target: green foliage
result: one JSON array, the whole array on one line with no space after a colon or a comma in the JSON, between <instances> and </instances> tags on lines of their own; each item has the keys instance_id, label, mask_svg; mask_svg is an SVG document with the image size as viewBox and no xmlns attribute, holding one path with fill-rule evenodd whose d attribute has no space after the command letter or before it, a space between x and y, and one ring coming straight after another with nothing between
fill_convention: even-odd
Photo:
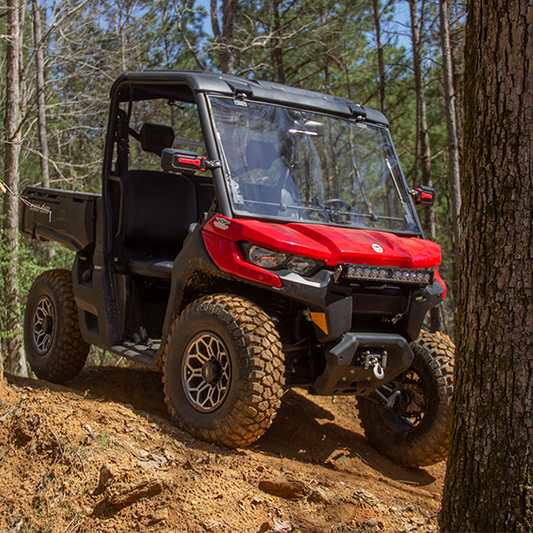
<instances>
[{"instance_id":1,"label":"green foliage","mask_svg":"<svg viewBox=\"0 0 533 533\"><path fill-rule=\"evenodd\" d=\"M99 442L101 450L105 450L108 449L109 445L109 433L103 433L95 435L95 439Z\"/></svg>"},{"instance_id":2,"label":"green foliage","mask_svg":"<svg viewBox=\"0 0 533 533\"><path fill-rule=\"evenodd\" d=\"M20 238L19 244L17 269L18 275L19 299L20 305L16 307L7 304L6 291L6 285L11 271L8 267L13 264L13 251L9 246L5 229L0 229L0 269L3 274L0 278L0 293L4 296L0 300L0 328L1 336L4 342L16 337L21 338L23 332L17 327L10 326L15 319L18 324L23 320L27 295L35 279L46 270L57 268L71 268L74 257L73 253L66 249L50 243L40 243ZM4 361L6 370L10 370L11 361ZM0 216L0 228L3 228L3 216ZM50 250L54 250L53 257L49 260Z\"/></svg>"}]
</instances>

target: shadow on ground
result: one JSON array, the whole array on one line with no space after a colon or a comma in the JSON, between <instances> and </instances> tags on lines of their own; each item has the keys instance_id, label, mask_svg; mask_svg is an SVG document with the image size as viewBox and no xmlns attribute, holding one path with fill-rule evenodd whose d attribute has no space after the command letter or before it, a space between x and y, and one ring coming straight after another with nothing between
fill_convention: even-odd
<instances>
[{"instance_id":1,"label":"shadow on ground","mask_svg":"<svg viewBox=\"0 0 533 533\"><path fill-rule=\"evenodd\" d=\"M348 472L381 476L415 486L429 486L436 480L427 470L404 468L385 458L369 446L360 427L356 409L356 400L351 397L314 397L300 390L290 390L283 396L282 404L270 430L251 448L255 451L276 457L281 457L307 463L324 465ZM62 386L50 386L56 390L74 390L82 395L89 395L102 401L111 401L124 404L158 417L168 420L169 416L165 405L161 373L144 369L119 367L86 367L78 377ZM38 388L47 383L10 377L11 382Z\"/></svg>"}]
</instances>

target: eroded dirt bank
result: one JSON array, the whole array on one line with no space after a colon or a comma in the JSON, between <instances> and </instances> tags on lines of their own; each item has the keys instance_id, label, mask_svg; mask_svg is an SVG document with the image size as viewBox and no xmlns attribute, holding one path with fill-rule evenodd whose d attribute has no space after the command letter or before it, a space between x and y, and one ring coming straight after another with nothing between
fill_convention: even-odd
<instances>
[{"instance_id":1,"label":"eroded dirt bank","mask_svg":"<svg viewBox=\"0 0 533 533\"><path fill-rule=\"evenodd\" d=\"M250 533L283 532L319 533L435 531L445 468L443 463L419 470L403 468L382 457L367 444L359 425L354 398L317 398L300 391L289 391L269 432L249 449L231 450L199 442L173 426L166 416L160 374L132 368L88 367L65 388L38 381L10 377L0 394L0 532L213 532Z\"/></svg>"}]
</instances>

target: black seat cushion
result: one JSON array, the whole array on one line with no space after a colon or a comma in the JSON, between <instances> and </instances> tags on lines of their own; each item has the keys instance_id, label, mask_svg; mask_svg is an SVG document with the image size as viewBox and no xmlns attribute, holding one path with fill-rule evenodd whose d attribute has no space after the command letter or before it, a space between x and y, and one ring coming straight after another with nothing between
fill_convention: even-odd
<instances>
[{"instance_id":1,"label":"black seat cushion","mask_svg":"<svg viewBox=\"0 0 533 533\"><path fill-rule=\"evenodd\" d=\"M139 275L164 279L171 279L172 275L173 262L169 260L165 260L151 257L144 257L146 258L139 259L133 258L128 261L128 266L129 270Z\"/></svg>"}]
</instances>

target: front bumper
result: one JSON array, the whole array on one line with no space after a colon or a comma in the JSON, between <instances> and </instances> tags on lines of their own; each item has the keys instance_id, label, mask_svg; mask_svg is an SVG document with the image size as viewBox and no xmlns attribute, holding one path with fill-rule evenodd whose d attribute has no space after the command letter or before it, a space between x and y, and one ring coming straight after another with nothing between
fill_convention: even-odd
<instances>
[{"instance_id":1,"label":"front bumper","mask_svg":"<svg viewBox=\"0 0 533 533\"><path fill-rule=\"evenodd\" d=\"M427 311L442 301L445 289L437 280L425 287L394 284L377 288L360 284L336 283L332 271L322 270L310 278L287 272L277 272L282 285L281 292L290 298L296 299L308 306L311 312L322 313L326 327L321 327L315 322L315 332L318 342L325 343L338 340L342 335L351 331L364 331L370 320L374 325L372 331L376 331L376 327L382 332L399 334L412 341L417 338Z\"/></svg>"},{"instance_id":2,"label":"front bumper","mask_svg":"<svg viewBox=\"0 0 533 533\"><path fill-rule=\"evenodd\" d=\"M326 364L322 374L317 377L312 388L312 392L319 395L331 395L344 394L367 395L390 381L409 368L414 358L414 354L405 338L396 334L366 333L358 333L350 332L343 335L339 341L331 345L325 352Z\"/></svg>"}]
</instances>

